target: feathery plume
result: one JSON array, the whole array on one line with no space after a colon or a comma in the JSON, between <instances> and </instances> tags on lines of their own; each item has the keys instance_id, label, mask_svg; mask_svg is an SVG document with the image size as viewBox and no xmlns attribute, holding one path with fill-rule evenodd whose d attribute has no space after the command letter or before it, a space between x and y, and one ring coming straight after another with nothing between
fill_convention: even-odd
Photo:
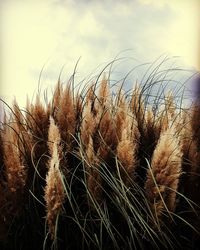
<instances>
[{"instance_id":1,"label":"feathery plume","mask_svg":"<svg viewBox=\"0 0 200 250\"><path fill-rule=\"evenodd\" d=\"M169 92L165 99L165 107L167 108L165 108L168 115L169 120L171 120L175 117L176 113L176 109L174 101L174 97L172 92Z\"/></svg>"},{"instance_id":2,"label":"feathery plume","mask_svg":"<svg viewBox=\"0 0 200 250\"><path fill-rule=\"evenodd\" d=\"M116 149L117 145L117 141L116 126L113 118L113 114L112 114L110 109L105 109L101 114L100 120L98 121L97 122L98 126L97 124L96 136L94 142L94 149L96 153L97 151L97 156L100 157L101 160L105 161L105 162L109 160L110 157Z\"/></svg>"},{"instance_id":3,"label":"feathery plume","mask_svg":"<svg viewBox=\"0 0 200 250\"><path fill-rule=\"evenodd\" d=\"M194 104L191 110L192 110L191 115L192 115L191 120L191 125L193 134L193 138L196 142L199 149L200 147L200 123L199 119L200 115L200 105L198 104Z\"/></svg>"},{"instance_id":4,"label":"feathery plume","mask_svg":"<svg viewBox=\"0 0 200 250\"><path fill-rule=\"evenodd\" d=\"M7 184L9 189L11 193L15 193L17 195L18 191L19 193L23 192L24 184L25 186L26 174L25 168L22 164L20 160L20 154L17 142L18 140L18 136L15 131L11 128L7 126L5 129L3 136L4 143L3 146L4 155L3 155L7 180Z\"/></svg>"},{"instance_id":5,"label":"feathery plume","mask_svg":"<svg viewBox=\"0 0 200 250\"><path fill-rule=\"evenodd\" d=\"M199 120L200 110L200 105L195 103L193 108L192 106L191 123L191 131L190 133L192 138L190 142L189 152L188 154L189 166L188 173L189 171L188 190L188 194L191 199L198 205L200 205L199 189L200 187L200 124Z\"/></svg>"},{"instance_id":6,"label":"feathery plume","mask_svg":"<svg viewBox=\"0 0 200 250\"><path fill-rule=\"evenodd\" d=\"M101 81L99 90L98 97L99 100L101 105L103 106L108 102L109 102L110 95L108 83L108 78L107 80L105 74L103 78Z\"/></svg>"},{"instance_id":7,"label":"feathery plume","mask_svg":"<svg viewBox=\"0 0 200 250\"><path fill-rule=\"evenodd\" d=\"M97 157L94 151L93 140L95 133L97 129L96 118L93 112L92 111L92 103L94 102L93 95L93 90L91 87L90 89L87 96L86 97L86 101L83 109L81 127L80 126L81 137L81 141L83 148L79 149L84 151L82 153L86 156L86 173L87 187L89 191L92 196L97 202L101 202L101 179L98 168L99 168L98 161Z\"/></svg>"},{"instance_id":8,"label":"feathery plume","mask_svg":"<svg viewBox=\"0 0 200 250\"><path fill-rule=\"evenodd\" d=\"M40 99L39 95L36 96L36 101L34 105L32 104L27 103L27 107L26 122L30 133L25 136L30 136L31 134L31 141L32 146L31 153L32 164L34 165L34 169L37 165L37 170L40 174L41 176L45 177L46 173L46 168L48 148L47 143L48 138L49 118L49 111L43 105Z\"/></svg>"},{"instance_id":9,"label":"feathery plume","mask_svg":"<svg viewBox=\"0 0 200 250\"><path fill-rule=\"evenodd\" d=\"M59 80L54 91L52 103L51 108L51 113L54 119L56 118L56 114L58 111L60 103L60 98L62 97L63 93L63 88L60 82L60 80Z\"/></svg>"},{"instance_id":10,"label":"feathery plume","mask_svg":"<svg viewBox=\"0 0 200 250\"><path fill-rule=\"evenodd\" d=\"M85 104L83 108L82 116L82 120L80 129L81 135L81 141L83 145L87 148L88 144L89 144L89 140L90 136L93 136L95 130L96 124L94 114L92 112L91 107L92 109L92 104L90 100L88 100Z\"/></svg>"},{"instance_id":11,"label":"feathery plume","mask_svg":"<svg viewBox=\"0 0 200 250\"><path fill-rule=\"evenodd\" d=\"M47 140L49 123L49 114L42 104L40 98L38 94L36 97L36 100L34 106L32 103L31 105L27 103L27 114L26 121L29 128L30 128L31 132L35 138L35 140Z\"/></svg>"},{"instance_id":12,"label":"feathery plume","mask_svg":"<svg viewBox=\"0 0 200 250\"><path fill-rule=\"evenodd\" d=\"M24 129L24 118L21 111L20 110L20 109L16 101L17 100L14 100L13 105L14 119L17 124L18 129L19 131L23 131Z\"/></svg>"},{"instance_id":13,"label":"feathery plume","mask_svg":"<svg viewBox=\"0 0 200 250\"><path fill-rule=\"evenodd\" d=\"M1 197L3 198L2 202L6 202L3 204L2 211L3 221L2 228L5 230L10 223L14 216L19 217L23 211L24 203L24 195L27 176L27 171L25 167L21 161L21 153L18 146L18 136L14 128L10 127L7 125L4 129L2 136L3 144L3 151L4 173L3 173L5 181L1 185L1 191L6 193Z\"/></svg>"},{"instance_id":14,"label":"feathery plume","mask_svg":"<svg viewBox=\"0 0 200 250\"><path fill-rule=\"evenodd\" d=\"M133 90L132 95L132 97L130 103L130 107L137 120L138 124L138 127L142 129L144 121L144 117L145 111L144 102L143 102L141 90L138 84L137 84Z\"/></svg>"},{"instance_id":15,"label":"feathery plume","mask_svg":"<svg viewBox=\"0 0 200 250\"><path fill-rule=\"evenodd\" d=\"M65 142L65 147L66 145L67 150L69 150L72 144L73 140L73 135L75 134L76 122L76 112L75 107L73 101L72 95L69 86L67 86L63 92L63 93L60 98L60 100L57 111L55 116L55 120L59 128L59 129L63 142Z\"/></svg>"},{"instance_id":16,"label":"feathery plume","mask_svg":"<svg viewBox=\"0 0 200 250\"><path fill-rule=\"evenodd\" d=\"M31 153L33 145L32 138L32 136L25 121L24 117L16 101L14 101L13 106L13 112L14 114L13 121L15 124L15 128L16 132L18 135L18 144L19 150L21 153L22 163L23 161L25 165L27 165L29 160L31 157Z\"/></svg>"},{"instance_id":17,"label":"feathery plume","mask_svg":"<svg viewBox=\"0 0 200 250\"><path fill-rule=\"evenodd\" d=\"M156 217L160 219L163 211L166 210L169 212L173 212L175 208L176 204L175 200L176 198L176 192L178 187L179 179L181 174L182 152L181 153L179 138L176 137L176 132L173 127L172 127L167 130L161 134L160 138L153 154L150 168L148 171L148 175L147 180L145 186L146 196L150 203L151 208L154 213Z\"/></svg>"},{"instance_id":18,"label":"feathery plume","mask_svg":"<svg viewBox=\"0 0 200 250\"><path fill-rule=\"evenodd\" d=\"M117 147L117 157L120 163L122 171L121 172L122 179L124 183L128 186L130 183L132 179L133 182L135 170L138 162L137 158L138 142L139 132L136 124L133 124L137 122L136 121L131 115L133 114L127 113L127 115L125 119L122 127L121 132L120 140Z\"/></svg>"},{"instance_id":19,"label":"feathery plume","mask_svg":"<svg viewBox=\"0 0 200 250\"><path fill-rule=\"evenodd\" d=\"M54 142L53 147L53 153L51 158L50 165L46 179L45 196L47 215L47 221L51 238L54 239L56 232L55 233L56 226L56 222L61 211L62 211L62 207L65 199L65 194L64 185L60 168L59 164L60 162L58 151L58 147L56 142Z\"/></svg>"},{"instance_id":20,"label":"feathery plume","mask_svg":"<svg viewBox=\"0 0 200 250\"><path fill-rule=\"evenodd\" d=\"M124 122L126 119L127 114L128 110L127 103L126 103L124 95L123 95L121 90L118 94L117 99L115 105L115 117L116 131L118 139L119 140L121 139L122 131L124 128Z\"/></svg>"},{"instance_id":21,"label":"feathery plume","mask_svg":"<svg viewBox=\"0 0 200 250\"><path fill-rule=\"evenodd\" d=\"M48 133L48 144L49 152L52 157L53 154L53 150L54 144L55 142L58 146L61 142L61 138L59 130L57 125L56 125L54 120L53 117L50 116L50 123Z\"/></svg>"}]
</instances>

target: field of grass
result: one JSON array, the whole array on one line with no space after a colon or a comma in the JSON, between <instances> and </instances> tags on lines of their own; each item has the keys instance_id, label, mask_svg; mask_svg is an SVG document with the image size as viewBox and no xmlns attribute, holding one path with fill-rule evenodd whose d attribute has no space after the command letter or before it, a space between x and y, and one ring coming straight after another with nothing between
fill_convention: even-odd
<instances>
[{"instance_id":1,"label":"field of grass","mask_svg":"<svg viewBox=\"0 0 200 250\"><path fill-rule=\"evenodd\" d=\"M199 193L200 183L200 106L194 102L191 107L187 109L177 104L175 93L151 95L152 86L159 83L153 74L149 76L149 81L143 85L136 84L133 90L127 92L123 91L123 81L114 96L111 92L111 86L109 75L100 74L94 82L79 90L74 87L73 76L67 85L58 81L52 100L44 104L41 100L41 95L38 95L34 103L27 102L27 108L22 110L15 101L12 107L8 106L0 130L0 249L24 250L29 249L89 249L93 250L122 249L198 249L200 242L200 197Z\"/></svg>"}]
</instances>

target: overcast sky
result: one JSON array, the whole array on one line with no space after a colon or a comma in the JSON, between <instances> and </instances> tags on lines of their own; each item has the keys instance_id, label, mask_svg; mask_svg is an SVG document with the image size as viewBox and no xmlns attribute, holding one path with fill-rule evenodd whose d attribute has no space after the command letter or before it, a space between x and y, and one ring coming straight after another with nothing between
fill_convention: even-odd
<instances>
[{"instance_id":1,"label":"overcast sky","mask_svg":"<svg viewBox=\"0 0 200 250\"><path fill-rule=\"evenodd\" d=\"M186 68L198 69L197 45L199 40L198 34L199 26L197 0L177 0L173 1L165 0L103 0L99 1L89 0L39 0L8 0L0 2L0 50L1 58L0 64L1 70L0 87L1 95L9 102L15 95L21 106L25 104L27 94L32 96L38 85L38 78L41 70L44 65L41 84L44 88L55 84L61 69L65 64L63 78L67 78L72 72L76 62L80 56L77 76L80 80L89 74L99 70L121 52L120 57L126 57L126 60L122 60L117 70L120 76L127 73L127 70L140 64L155 61L160 55L177 56L176 63Z\"/></svg>"}]
</instances>

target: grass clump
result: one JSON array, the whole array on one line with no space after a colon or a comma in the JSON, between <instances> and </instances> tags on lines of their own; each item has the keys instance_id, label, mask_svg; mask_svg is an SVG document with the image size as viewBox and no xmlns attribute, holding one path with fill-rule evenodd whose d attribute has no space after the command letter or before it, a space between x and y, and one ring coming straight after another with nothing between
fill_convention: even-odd
<instances>
[{"instance_id":1,"label":"grass clump","mask_svg":"<svg viewBox=\"0 0 200 250\"><path fill-rule=\"evenodd\" d=\"M76 92L72 81L65 86L59 81L55 89L51 102L43 105L38 94L35 104L27 102L27 106L25 110L20 109L16 101L5 116L1 126L0 138L0 233L1 249L162 249L198 249L200 241L199 220L200 210L199 187L200 179L199 175L200 157L199 146L200 142L199 131L200 123L198 117L200 106L195 104L189 109L185 109L181 106L177 107L176 96L171 93L167 95L161 94L159 88L156 96L150 96L154 84L163 85L166 78L157 79L166 72L157 72L158 68L143 85L136 85L131 92L124 93L121 86L117 91L115 95L111 94L110 77L98 76L95 82Z\"/></svg>"}]
</instances>

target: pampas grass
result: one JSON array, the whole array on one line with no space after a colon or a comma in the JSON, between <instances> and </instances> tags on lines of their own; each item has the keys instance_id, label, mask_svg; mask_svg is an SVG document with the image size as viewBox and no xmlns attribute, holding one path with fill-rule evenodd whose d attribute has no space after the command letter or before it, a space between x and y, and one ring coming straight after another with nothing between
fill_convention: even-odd
<instances>
[{"instance_id":1,"label":"pampas grass","mask_svg":"<svg viewBox=\"0 0 200 250\"><path fill-rule=\"evenodd\" d=\"M200 235L199 229L200 223L198 219L200 202L198 189L199 185L199 167L200 161L199 144L199 123L198 118L200 109L199 105L193 105L189 111L176 105L176 97L172 93L161 95L159 89L156 97L151 97L151 92L161 74L159 67L154 70L143 86L137 83L131 92L124 92L122 85L113 96L110 78L103 71L94 82L80 90L74 88L74 75L69 83L65 86L59 80L54 92L51 102L43 104L41 96L37 95L35 104L28 101L25 110L20 109L16 101L8 109L11 114L6 113L1 126L0 135L0 238L3 249L140 249L190 249L190 244L195 249L199 247ZM163 73L165 78L167 73Z\"/></svg>"},{"instance_id":2,"label":"pampas grass","mask_svg":"<svg viewBox=\"0 0 200 250\"><path fill-rule=\"evenodd\" d=\"M62 208L63 203L65 198L65 193L64 189L60 164L60 151L59 149L60 139L61 141L59 131L53 120L53 118L51 118L51 120L49 130L49 140L51 140L49 143L49 152L50 150L51 159L49 163L49 169L46 178L45 197L47 212L47 222L51 236L52 238L56 237L56 231L55 233L56 224L59 214ZM53 145L50 144L51 142Z\"/></svg>"},{"instance_id":3,"label":"pampas grass","mask_svg":"<svg viewBox=\"0 0 200 250\"><path fill-rule=\"evenodd\" d=\"M177 138L176 133L173 126L160 134L160 138L156 147L153 154L151 162L145 187L147 198L150 201L150 205L155 216L155 222L157 217L159 221L164 211L167 211L169 214L175 210L176 202L176 194L179 182L179 178L181 174L182 154L180 146L179 138Z\"/></svg>"},{"instance_id":4,"label":"pampas grass","mask_svg":"<svg viewBox=\"0 0 200 250\"><path fill-rule=\"evenodd\" d=\"M126 112L121 128L121 133L119 141L117 147L117 157L119 161L122 171L122 179L126 186L129 186L129 182L134 180L134 177L135 169L138 164L137 154L138 148L139 131L138 130L136 121L132 115L129 111L125 109L124 112Z\"/></svg>"}]
</instances>

